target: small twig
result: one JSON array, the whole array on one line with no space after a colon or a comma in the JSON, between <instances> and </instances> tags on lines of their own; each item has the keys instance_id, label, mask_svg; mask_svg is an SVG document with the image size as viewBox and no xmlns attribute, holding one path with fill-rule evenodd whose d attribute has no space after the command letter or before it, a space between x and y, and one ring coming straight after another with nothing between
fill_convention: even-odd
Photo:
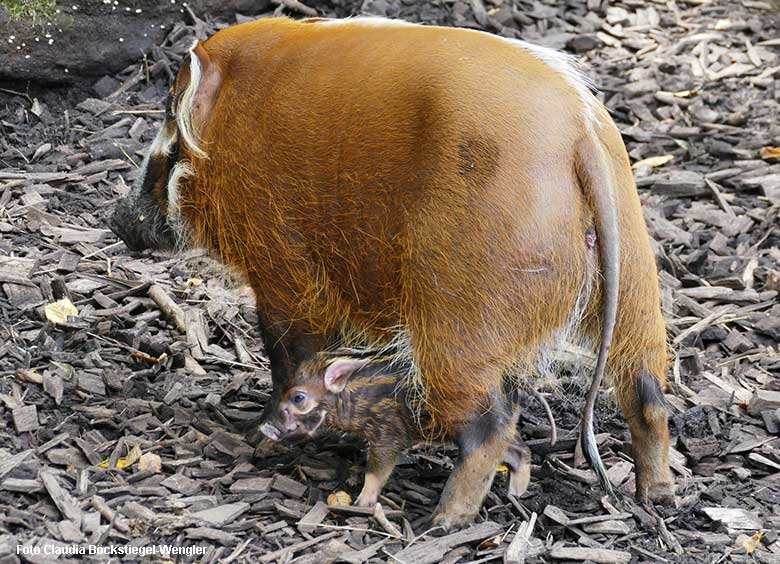
<instances>
[{"instance_id":1,"label":"small twig","mask_svg":"<svg viewBox=\"0 0 780 564\"><path fill-rule=\"evenodd\" d=\"M365 532L380 535L388 538L393 539L397 538L388 533L383 532L372 529L368 529L356 527L348 526L332 525L320 523L314 526L318 528L341 530L346 531L361 532Z\"/></svg>"},{"instance_id":2,"label":"small twig","mask_svg":"<svg viewBox=\"0 0 780 564\"><path fill-rule=\"evenodd\" d=\"M732 219L736 219L736 214L728 203L723 196L717 184L711 180L705 177L705 183L709 189L710 189L719 205Z\"/></svg>"},{"instance_id":3,"label":"small twig","mask_svg":"<svg viewBox=\"0 0 780 564\"><path fill-rule=\"evenodd\" d=\"M93 495L91 499L91 504L98 512L118 530L125 533L129 532L130 528L127 522L124 518L118 516L114 510L110 507L107 504L101 496Z\"/></svg>"},{"instance_id":4,"label":"small twig","mask_svg":"<svg viewBox=\"0 0 780 564\"><path fill-rule=\"evenodd\" d=\"M122 241L115 243L111 244L101 249L99 249L82 257L82 260L90 258L106 251L111 250L124 244Z\"/></svg>"},{"instance_id":5,"label":"small twig","mask_svg":"<svg viewBox=\"0 0 780 564\"><path fill-rule=\"evenodd\" d=\"M436 526L428 529L419 535L413 538L404 548L407 549L416 543L416 542L430 533L439 529L444 530L441 526Z\"/></svg>"},{"instance_id":6,"label":"small twig","mask_svg":"<svg viewBox=\"0 0 780 564\"><path fill-rule=\"evenodd\" d=\"M155 109L149 109L147 110L115 110L111 112L111 115L120 115L124 114L133 115L165 114L165 110Z\"/></svg>"},{"instance_id":7,"label":"small twig","mask_svg":"<svg viewBox=\"0 0 780 564\"><path fill-rule=\"evenodd\" d=\"M316 17L318 14L317 10L308 6L304 4L298 0L272 0L274 3L293 11L298 12L311 17Z\"/></svg>"},{"instance_id":8,"label":"small twig","mask_svg":"<svg viewBox=\"0 0 780 564\"><path fill-rule=\"evenodd\" d=\"M227 557L220 561L224 564L228 564L234 560L238 558L252 540L252 536L240 545Z\"/></svg>"},{"instance_id":9,"label":"small twig","mask_svg":"<svg viewBox=\"0 0 780 564\"><path fill-rule=\"evenodd\" d=\"M5 88L0 88L0 91L25 98L32 106L33 102L33 101L30 96L26 93L20 92Z\"/></svg>"},{"instance_id":10,"label":"small twig","mask_svg":"<svg viewBox=\"0 0 780 564\"><path fill-rule=\"evenodd\" d=\"M163 288L157 284L153 284L148 291L148 295L158 306L174 323L179 331L183 333L187 332L184 310L177 304L173 300Z\"/></svg>"}]
</instances>

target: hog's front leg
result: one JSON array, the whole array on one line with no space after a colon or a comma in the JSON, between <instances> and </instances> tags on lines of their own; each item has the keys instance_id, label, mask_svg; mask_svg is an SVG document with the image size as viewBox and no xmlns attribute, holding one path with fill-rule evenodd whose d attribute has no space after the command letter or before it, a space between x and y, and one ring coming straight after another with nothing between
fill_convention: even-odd
<instances>
[{"instance_id":1,"label":"hog's front leg","mask_svg":"<svg viewBox=\"0 0 780 564\"><path fill-rule=\"evenodd\" d=\"M382 489L390 476L400 457L402 449L394 446L375 446L373 445L369 447L367 465L363 488L356 501L355 505L362 507L373 507L377 502Z\"/></svg>"},{"instance_id":2,"label":"hog's front leg","mask_svg":"<svg viewBox=\"0 0 780 564\"><path fill-rule=\"evenodd\" d=\"M518 433L511 444L507 448L507 450L504 456L504 460L510 470L510 475L508 493L513 496L518 497L525 493L528 487L530 481L531 459L531 452L528 446L522 439Z\"/></svg>"}]
</instances>

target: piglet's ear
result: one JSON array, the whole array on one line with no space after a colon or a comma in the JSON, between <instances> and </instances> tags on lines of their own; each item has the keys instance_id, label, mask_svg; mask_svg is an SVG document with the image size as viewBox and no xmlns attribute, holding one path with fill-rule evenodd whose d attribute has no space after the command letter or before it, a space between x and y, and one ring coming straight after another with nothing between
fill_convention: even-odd
<instances>
[{"instance_id":1,"label":"piglet's ear","mask_svg":"<svg viewBox=\"0 0 780 564\"><path fill-rule=\"evenodd\" d=\"M369 363L369 359L337 358L328 365L324 375L324 384L326 389L333 393L339 393L343 391L347 384L352 374Z\"/></svg>"}]
</instances>

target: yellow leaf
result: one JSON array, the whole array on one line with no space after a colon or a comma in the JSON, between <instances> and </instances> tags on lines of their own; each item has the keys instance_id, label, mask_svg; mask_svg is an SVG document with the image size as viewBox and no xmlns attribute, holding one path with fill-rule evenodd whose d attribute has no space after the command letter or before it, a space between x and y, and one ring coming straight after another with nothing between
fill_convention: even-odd
<instances>
[{"instance_id":1,"label":"yellow leaf","mask_svg":"<svg viewBox=\"0 0 780 564\"><path fill-rule=\"evenodd\" d=\"M56 324L62 324L67 323L68 317L74 317L78 316L78 310L68 298L64 298L57 301L46 305L44 309L45 315L48 320Z\"/></svg>"},{"instance_id":2,"label":"yellow leaf","mask_svg":"<svg viewBox=\"0 0 780 564\"><path fill-rule=\"evenodd\" d=\"M509 468L504 464L500 464L497 469L497 473L502 474L500 475L505 476L509 474Z\"/></svg>"},{"instance_id":3,"label":"yellow leaf","mask_svg":"<svg viewBox=\"0 0 780 564\"><path fill-rule=\"evenodd\" d=\"M121 470L125 469L133 464L139 460L142 456L140 447L136 444L130 451L126 457L122 457L117 460L116 468ZM107 459L98 464L99 467L104 468L108 468L109 464L109 459Z\"/></svg>"},{"instance_id":4,"label":"yellow leaf","mask_svg":"<svg viewBox=\"0 0 780 564\"><path fill-rule=\"evenodd\" d=\"M673 160L675 156L671 155L663 155L659 156L655 156L646 158L636 162L632 165L632 169L636 170L641 167L647 167L654 168L659 167Z\"/></svg>"},{"instance_id":5,"label":"yellow leaf","mask_svg":"<svg viewBox=\"0 0 780 564\"><path fill-rule=\"evenodd\" d=\"M347 506L351 505L352 501L351 496L347 492L343 491L338 491L329 495L327 499L327 504L337 506Z\"/></svg>"},{"instance_id":6,"label":"yellow leaf","mask_svg":"<svg viewBox=\"0 0 780 564\"><path fill-rule=\"evenodd\" d=\"M760 151L760 155L762 159L767 160L776 159L780 159L780 147L770 147L766 146L768 147L763 147Z\"/></svg>"}]
</instances>

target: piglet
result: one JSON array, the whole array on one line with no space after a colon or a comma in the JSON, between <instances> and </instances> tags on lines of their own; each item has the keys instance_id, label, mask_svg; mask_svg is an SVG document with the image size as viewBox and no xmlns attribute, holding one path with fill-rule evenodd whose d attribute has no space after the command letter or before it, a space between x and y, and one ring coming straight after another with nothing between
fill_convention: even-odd
<instances>
[{"instance_id":1,"label":"piglet","mask_svg":"<svg viewBox=\"0 0 780 564\"><path fill-rule=\"evenodd\" d=\"M401 385L406 371L388 359L344 357L320 352L314 359L302 363L295 373L292 385L285 390L275 412L270 413L260 430L270 439L278 441L314 434L321 427L355 434L368 442L367 468L363 488L356 501L356 505L366 507L373 506L404 450L421 441L425 441L420 424L409 405L406 388ZM510 470L509 493L518 496L525 492L530 479L530 449L518 436L508 448L504 457Z\"/></svg>"}]
</instances>

